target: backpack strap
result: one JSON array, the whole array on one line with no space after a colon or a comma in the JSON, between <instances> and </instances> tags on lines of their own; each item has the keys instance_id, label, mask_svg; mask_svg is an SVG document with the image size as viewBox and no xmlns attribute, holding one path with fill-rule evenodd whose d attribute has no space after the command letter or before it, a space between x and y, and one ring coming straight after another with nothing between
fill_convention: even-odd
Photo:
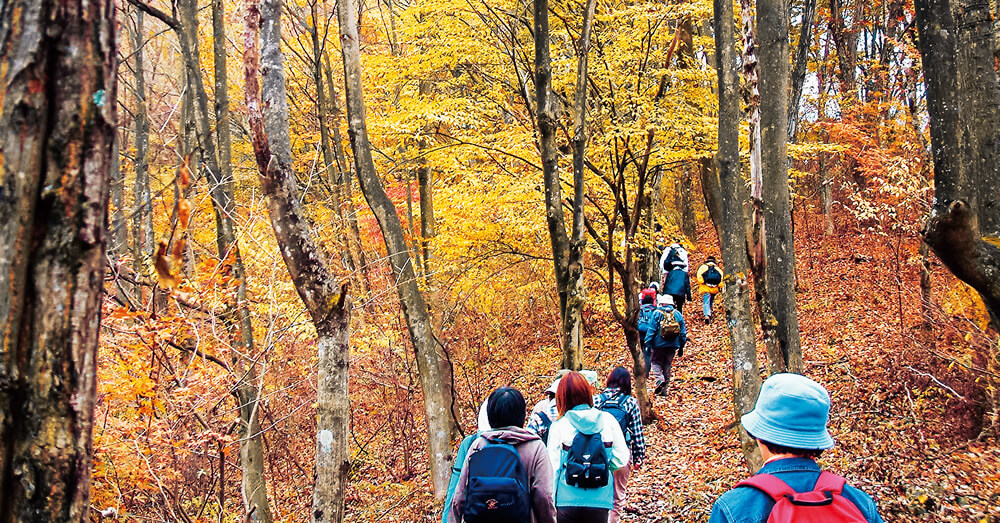
<instances>
[{"instance_id":1,"label":"backpack strap","mask_svg":"<svg viewBox=\"0 0 1000 523\"><path fill-rule=\"evenodd\" d=\"M540 418L543 424L543 425L547 426L551 424L551 421L548 416L544 411L545 410L541 410L537 412L537 414Z\"/></svg>"},{"instance_id":2,"label":"backpack strap","mask_svg":"<svg viewBox=\"0 0 1000 523\"><path fill-rule=\"evenodd\" d=\"M830 472L823 471L820 474L813 489L815 491L828 491L836 495L840 495L845 487L846 479Z\"/></svg>"},{"instance_id":3,"label":"backpack strap","mask_svg":"<svg viewBox=\"0 0 1000 523\"><path fill-rule=\"evenodd\" d=\"M758 489L769 496L772 500L776 501L785 496L793 496L798 493L786 483L774 475L762 473L743 480L736 484L735 487L750 487Z\"/></svg>"}]
</instances>

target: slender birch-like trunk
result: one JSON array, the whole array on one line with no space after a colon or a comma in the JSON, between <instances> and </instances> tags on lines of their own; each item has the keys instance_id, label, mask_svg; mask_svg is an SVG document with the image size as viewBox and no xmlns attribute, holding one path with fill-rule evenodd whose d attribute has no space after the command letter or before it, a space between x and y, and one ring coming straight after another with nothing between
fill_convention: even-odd
<instances>
[{"instance_id":1,"label":"slender birch-like trunk","mask_svg":"<svg viewBox=\"0 0 1000 523\"><path fill-rule=\"evenodd\" d=\"M554 269L558 293L561 325L560 335L563 354L562 368L577 370L583 368L583 321L582 314L586 299L583 283L582 253L586 244L583 238L582 214L583 168L583 142L578 143L578 138L574 137L574 187L572 236L568 235L562 206L562 191L558 168L558 150L556 142L558 123L552 86L552 71L550 53L550 28L548 16L548 0L535 0L533 9L534 19L536 98L539 142L545 192L546 219L553 253ZM574 123L581 132L586 108L586 53L582 52L578 63L577 98L574 107Z\"/></svg>"},{"instance_id":2,"label":"slender birch-like trunk","mask_svg":"<svg viewBox=\"0 0 1000 523\"><path fill-rule=\"evenodd\" d=\"M268 212L279 249L298 293L309 312L317 333L318 362L316 467L312 513L313 522L342 522L349 467L350 409L348 392L350 355L349 338L350 305L347 283L337 284L309 226L307 217L299 199L299 190L290 165L271 149L271 143L290 151L287 132L288 118L287 105L263 105L258 72L261 62L257 46L260 14L252 3L246 18L247 25L244 41L245 89L252 143L258 167L262 176L262 188L268 199ZM273 28L278 39L262 38L273 68L281 63L280 49L270 48L280 42L280 27ZM271 100L284 95L284 83L273 81L265 84L265 88L282 90L263 97ZM265 24L276 23L277 19L265 19ZM279 10L267 13L277 18ZM272 130L272 124L285 127Z\"/></svg>"},{"instance_id":3,"label":"slender birch-like trunk","mask_svg":"<svg viewBox=\"0 0 1000 523\"><path fill-rule=\"evenodd\" d=\"M346 87L348 127L358 177L362 191L379 224L385 241L390 263L414 348L424 397L431 481L436 497L445 498L453 458L451 440L456 428L453 407L451 366L433 332L426 304L418 286L402 225L393 203L385 193L375 169L365 120L366 116L361 79L361 68L357 21L354 3L350 0L337 0L337 5Z\"/></svg>"}]
</instances>

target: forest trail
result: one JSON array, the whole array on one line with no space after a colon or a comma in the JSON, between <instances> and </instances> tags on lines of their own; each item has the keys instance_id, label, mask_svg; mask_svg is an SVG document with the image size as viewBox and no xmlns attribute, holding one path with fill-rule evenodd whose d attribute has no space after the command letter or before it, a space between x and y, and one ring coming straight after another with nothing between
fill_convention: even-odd
<instances>
[{"instance_id":1,"label":"forest trail","mask_svg":"<svg viewBox=\"0 0 1000 523\"><path fill-rule=\"evenodd\" d=\"M685 306L689 340L683 357L676 359L667 398L655 397L654 406L658 419L646 426L647 460L641 469L633 472L629 484L629 497L626 507L625 521L698 520L706 519L716 496L730 487L745 470L740 450L728 430L731 423L731 373L729 369L724 318L717 303L714 321L706 326L701 311L700 296Z\"/></svg>"},{"instance_id":2,"label":"forest trail","mask_svg":"<svg viewBox=\"0 0 1000 523\"><path fill-rule=\"evenodd\" d=\"M994 513L989 496L1000 494L996 463L1000 463L1000 451L987 441L973 442L966 403L916 371L922 368L933 369L956 335L945 328L926 339L916 327L919 308L894 308L894 278L901 268L892 258L858 255L865 249L860 238L848 238L836 249L811 238L796 245L799 262L799 306L806 374L823 384L831 393L832 403L829 426L837 444L819 460L823 467L846 477L850 482L873 496L885 521L990 521L982 516ZM714 500L748 474L733 428L731 359L723 309L717 302L712 324L704 325L699 294L684 308L690 337L683 357L675 359L668 397L653 399L657 419L646 426L647 460L630 478L624 522L707 521ZM931 371L946 382L959 382L961 369L942 365ZM905 293L915 292L915 271L905 268ZM935 289L950 289L953 281L936 276ZM765 370L762 351L758 346L759 365ZM611 369L600 363L602 377ZM905 303L913 303L914 297L904 294ZM901 315L908 327L900 331ZM933 347L938 347L938 358L931 356ZM628 365L624 356L614 364ZM697 267L702 256L690 262Z\"/></svg>"}]
</instances>

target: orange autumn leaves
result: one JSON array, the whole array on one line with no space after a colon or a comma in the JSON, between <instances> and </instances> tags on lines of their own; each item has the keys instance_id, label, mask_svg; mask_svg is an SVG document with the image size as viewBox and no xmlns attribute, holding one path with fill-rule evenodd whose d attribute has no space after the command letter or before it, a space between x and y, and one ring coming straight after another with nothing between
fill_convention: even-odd
<instances>
[{"instance_id":1,"label":"orange autumn leaves","mask_svg":"<svg viewBox=\"0 0 1000 523\"><path fill-rule=\"evenodd\" d=\"M168 241L160 240L157 249L154 260L154 267L156 271L160 287L173 291L180 285L182 278L179 270L185 247L187 237L186 233L190 220L192 207L190 202L183 197L191 182L191 173L190 169L191 155L189 154L183 160L176 181L178 198L175 200L174 213L175 218L169 241L176 236L171 249Z\"/></svg>"}]
</instances>

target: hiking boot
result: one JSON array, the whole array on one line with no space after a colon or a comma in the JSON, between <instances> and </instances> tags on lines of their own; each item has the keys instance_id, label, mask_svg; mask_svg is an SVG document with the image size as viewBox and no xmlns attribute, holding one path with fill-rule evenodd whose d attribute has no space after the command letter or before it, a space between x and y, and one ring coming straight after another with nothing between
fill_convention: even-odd
<instances>
[{"instance_id":1,"label":"hiking boot","mask_svg":"<svg viewBox=\"0 0 1000 523\"><path fill-rule=\"evenodd\" d=\"M665 397L666 395L666 387L667 383L665 382L661 382L655 387L654 391L654 395L656 396L660 396Z\"/></svg>"}]
</instances>

